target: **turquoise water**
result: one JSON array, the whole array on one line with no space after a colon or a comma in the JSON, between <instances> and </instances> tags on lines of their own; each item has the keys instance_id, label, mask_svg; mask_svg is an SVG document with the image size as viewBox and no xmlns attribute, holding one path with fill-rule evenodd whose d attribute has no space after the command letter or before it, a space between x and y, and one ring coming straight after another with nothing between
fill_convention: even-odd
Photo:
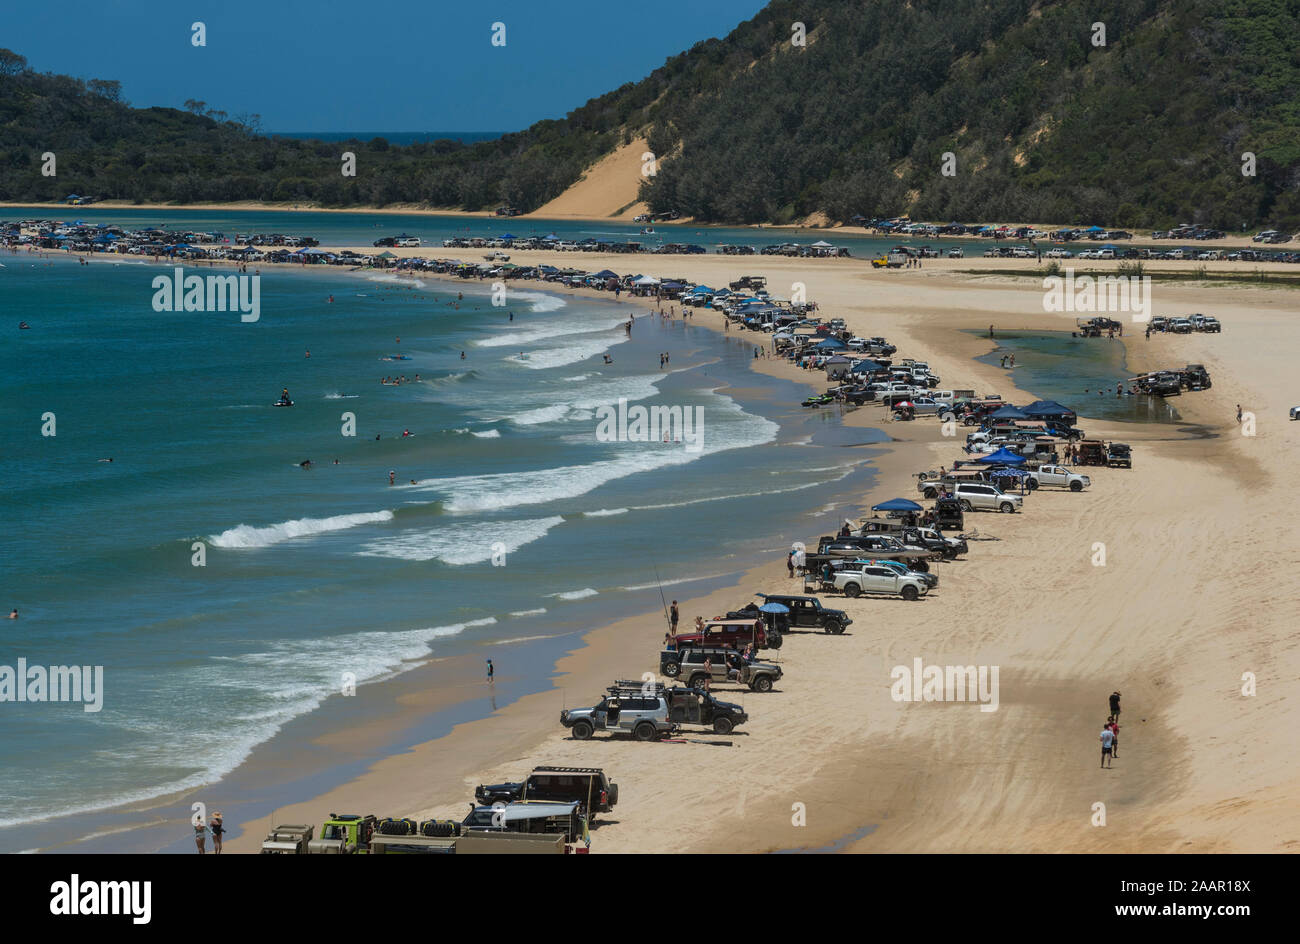
<instances>
[{"instance_id":1,"label":"turquoise water","mask_svg":"<svg viewBox=\"0 0 1300 944\"><path fill-rule=\"evenodd\" d=\"M637 241L650 248L659 243L697 243L712 252L718 244L761 246L792 241L807 245L822 239L849 248L855 257L868 258L901 243L939 247L961 246L968 256L980 255L987 246L966 240L923 239L859 236L808 230L711 227L655 223L653 236L641 236L642 224L513 218L446 216L435 214L387 214L366 212L174 210L73 207L44 207L5 208L0 217L8 219L36 218L124 225L129 228L162 227L174 230L223 233L232 239L238 234L277 233L313 236L324 246L371 246L377 238L404 233L420 237L424 247L442 248L442 240L456 236L545 236L553 233L564 240ZM628 258L626 268L664 269L668 261L640 256ZM446 250L446 256L478 262L478 250ZM757 257L736 257L736 275L742 274ZM621 272L626 267L613 264L614 269Z\"/></svg>"},{"instance_id":2,"label":"turquoise water","mask_svg":"<svg viewBox=\"0 0 1300 944\"><path fill-rule=\"evenodd\" d=\"M570 639L612 618L658 606L656 570L668 588L720 580L836 521L871 480L859 444L884 441L874 430L843 439L833 413L800 409L801 387L752 377L750 343L629 307L520 289L495 310L484 286L314 269L263 273L260 322L245 325L234 313L155 313L151 280L171 268L127 260L38 260L25 254L0 255L0 459L5 527L0 543L0 606L20 608L21 620L6 624L1 665L102 665L105 673L104 708L95 714L69 704L0 704L0 852L36 845L27 823L219 782L276 733L337 700L344 672L363 686L392 678L429 657L474 652L495 641L552 634ZM670 442L598 442L595 411L619 401L701 408L705 426L699 453ZM520 691L547 685L553 652L512 667ZM384 376L419 373L420 382L382 386ZM271 406L285 386L296 402L289 410ZM354 414L357 436L342 436L344 412ZM41 435L45 414L54 414L56 436ZM196 542L205 548L206 566L192 566ZM621 325L631 311L638 314L630 339Z\"/></svg>"},{"instance_id":3,"label":"turquoise water","mask_svg":"<svg viewBox=\"0 0 1300 944\"><path fill-rule=\"evenodd\" d=\"M1117 339L1072 337L1069 331L1016 332L997 330L994 351L976 359L986 364L1000 366L1004 355L1015 354L1014 381L1019 389L1035 391L1036 398L1055 400L1085 416L1109 421L1173 423L1181 419L1170 400L1144 396L1115 396L1116 384L1122 382L1126 391L1131 373L1126 366L1123 342ZM985 336L983 331L969 331L974 335ZM1143 343L1140 336L1134 343Z\"/></svg>"}]
</instances>

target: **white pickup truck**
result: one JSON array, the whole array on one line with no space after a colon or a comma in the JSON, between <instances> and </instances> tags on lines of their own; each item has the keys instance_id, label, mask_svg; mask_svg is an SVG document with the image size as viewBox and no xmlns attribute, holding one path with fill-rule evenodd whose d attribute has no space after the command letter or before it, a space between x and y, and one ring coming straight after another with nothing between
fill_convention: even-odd
<instances>
[{"instance_id":1,"label":"white pickup truck","mask_svg":"<svg viewBox=\"0 0 1300 944\"><path fill-rule=\"evenodd\" d=\"M928 588L921 578L900 573L893 568L880 565L864 565L857 569L848 569L837 571L833 577L834 586L850 597L857 597L864 593L902 596L906 600L915 600L927 593Z\"/></svg>"},{"instance_id":2,"label":"white pickup truck","mask_svg":"<svg viewBox=\"0 0 1300 944\"><path fill-rule=\"evenodd\" d=\"M1031 489L1036 489L1042 486L1054 486L1068 489L1076 493L1091 485L1089 476L1073 472L1065 467L1053 465L1044 465L1037 470L1026 475L1026 484Z\"/></svg>"}]
</instances>

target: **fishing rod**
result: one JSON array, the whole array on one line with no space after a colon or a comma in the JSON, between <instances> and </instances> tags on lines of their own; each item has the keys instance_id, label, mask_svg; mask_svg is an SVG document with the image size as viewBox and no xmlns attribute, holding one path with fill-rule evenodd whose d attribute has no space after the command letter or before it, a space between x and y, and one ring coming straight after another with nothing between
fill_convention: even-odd
<instances>
[{"instance_id":1,"label":"fishing rod","mask_svg":"<svg viewBox=\"0 0 1300 944\"><path fill-rule=\"evenodd\" d=\"M657 571L657 565L654 565L654 571L656 576L656 580L660 594L666 621L668 624L670 632L672 628L671 619L669 615L665 597L662 588L662 584Z\"/></svg>"}]
</instances>

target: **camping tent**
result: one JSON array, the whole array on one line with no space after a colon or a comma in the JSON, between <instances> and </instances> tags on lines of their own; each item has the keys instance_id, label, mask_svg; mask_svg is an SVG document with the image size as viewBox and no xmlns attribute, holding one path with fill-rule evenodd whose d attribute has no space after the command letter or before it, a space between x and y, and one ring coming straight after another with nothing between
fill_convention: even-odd
<instances>
[{"instance_id":1,"label":"camping tent","mask_svg":"<svg viewBox=\"0 0 1300 944\"><path fill-rule=\"evenodd\" d=\"M660 280L648 275L644 275L634 280L633 284L640 286L651 286L660 284Z\"/></svg>"},{"instance_id":2,"label":"camping tent","mask_svg":"<svg viewBox=\"0 0 1300 944\"><path fill-rule=\"evenodd\" d=\"M990 414L990 418L996 420L1026 420L1031 417L1022 410L1009 404L1002 407Z\"/></svg>"}]
</instances>

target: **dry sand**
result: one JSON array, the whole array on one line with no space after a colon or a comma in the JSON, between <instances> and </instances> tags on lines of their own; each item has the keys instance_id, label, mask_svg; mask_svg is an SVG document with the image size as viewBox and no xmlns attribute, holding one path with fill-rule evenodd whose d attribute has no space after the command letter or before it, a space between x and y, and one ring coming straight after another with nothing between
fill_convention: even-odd
<instances>
[{"instance_id":1,"label":"dry sand","mask_svg":"<svg viewBox=\"0 0 1300 944\"><path fill-rule=\"evenodd\" d=\"M1298 637L1290 622L1297 596L1286 573L1298 558L1290 474L1300 451L1300 425L1289 424L1286 411L1300 400L1292 359L1300 347L1300 297L1287 288L1156 283L1155 315L1203 311L1223 320L1223 335L1125 337L1124 342L1133 369L1203 362L1213 372L1214 388L1174 400L1185 426L1102 424L1087 417L1087 398L1073 400L1089 433L1134 443L1133 470L1093 469L1089 492L1035 492L1021 515L973 514L966 525L990 540L973 541L968 558L938 567L941 585L924 600L835 600L857 620L842 637L795 634L774 657L787 673L773 694L733 693L753 717L733 738L700 737L681 744L569 740L557 720L561 707L593 702L609 680L655 669L664 617L647 613L587 634L585 647L557 663L557 685L382 763L349 784L280 812L282 821L318 821L331 810L426 816L463 814L475 783L521 778L537 762L603 766L621 786L620 806L594 833L593 852L761 851L794 847L872 851L1187 851L1254 852L1293 850L1300 836ZM857 334L889 336L903 355L929 360L949 387L972 387L1022 403L1035 393L1012 387L1011 373L971 361L990 344L959 329L1070 328L1073 317L1044 314L1038 281L961 273L957 264L881 273L858 261L707 257L635 259L640 270L719 284L741 274L766 274L773 287L802 281L827 316L843 316ZM973 704L893 702L890 669L919 657L927 664L1000 666L1000 708L986 713ZM881 475L866 503L915 492L912 473L959 458L959 440L944 439L933 419L884 427L898 441L873 460ZM733 588L682 603L683 622L741 605L756 591L798 590L778 560L761 563ZM1113 769L1099 770L1098 734L1113 689L1124 693L1120 755ZM627 270L628 258L528 252L526 261ZM777 361L757 361L755 367L824 385L822 378ZM227 848L251 852L265 829L261 820ZM1236 403L1256 416L1256 435L1244 436L1234 422ZM849 423L881 424L880 408L865 406L846 415ZM1256 696L1240 694L1247 672L1258 677ZM804 804L806 826L791 825L793 804ZM1106 544L1106 566L1092 565L1097 541ZM720 315L701 312L695 320L722 328ZM1098 803L1105 805L1106 826L1093 826ZM778 536L813 543L818 532Z\"/></svg>"}]
</instances>

